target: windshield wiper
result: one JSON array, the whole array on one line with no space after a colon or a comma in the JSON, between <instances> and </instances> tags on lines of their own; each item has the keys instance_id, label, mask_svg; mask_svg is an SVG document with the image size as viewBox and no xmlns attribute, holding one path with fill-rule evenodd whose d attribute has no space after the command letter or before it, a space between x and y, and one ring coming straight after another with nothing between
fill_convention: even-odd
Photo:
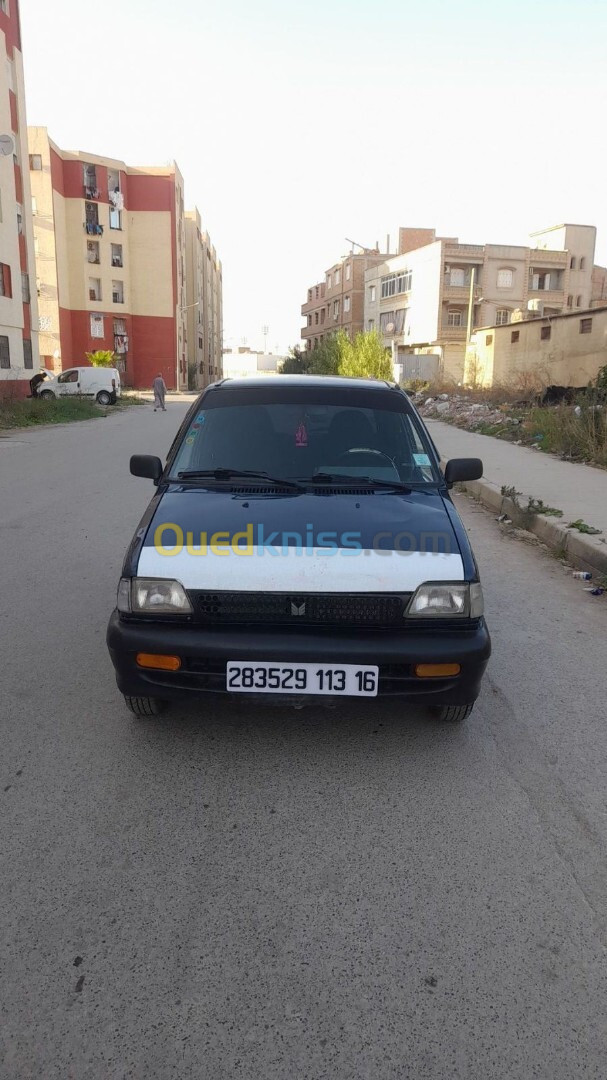
<instances>
[{"instance_id":1,"label":"windshield wiper","mask_svg":"<svg viewBox=\"0 0 607 1080\"><path fill-rule=\"evenodd\" d=\"M391 489L401 491L412 491L411 485L404 483L399 480L385 480L367 476L354 476L342 474L317 473L301 482L309 484L319 483L320 484L332 484L336 486L341 486L347 484L354 486L367 485L365 486Z\"/></svg>"},{"instance_id":2,"label":"windshield wiper","mask_svg":"<svg viewBox=\"0 0 607 1080\"><path fill-rule=\"evenodd\" d=\"M274 477L263 471L255 471L230 468L218 468L213 470L185 470L178 473L178 479L213 479L219 481L228 481L234 478L249 478L262 480L268 483L295 490L304 490L302 485L296 481Z\"/></svg>"}]
</instances>

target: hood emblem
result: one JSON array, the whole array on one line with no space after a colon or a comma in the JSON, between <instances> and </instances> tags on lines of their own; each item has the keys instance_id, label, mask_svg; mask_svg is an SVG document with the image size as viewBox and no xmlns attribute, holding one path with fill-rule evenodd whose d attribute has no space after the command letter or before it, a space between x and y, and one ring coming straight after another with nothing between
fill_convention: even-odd
<instances>
[{"instance_id":1,"label":"hood emblem","mask_svg":"<svg viewBox=\"0 0 607 1080\"><path fill-rule=\"evenodd\" d=\"M296 616L301 616L305 615L306 609L306 604L305 602L299 605L291 601L290 609L291 607L291 615Z\"/></svg>"}]
</instances>

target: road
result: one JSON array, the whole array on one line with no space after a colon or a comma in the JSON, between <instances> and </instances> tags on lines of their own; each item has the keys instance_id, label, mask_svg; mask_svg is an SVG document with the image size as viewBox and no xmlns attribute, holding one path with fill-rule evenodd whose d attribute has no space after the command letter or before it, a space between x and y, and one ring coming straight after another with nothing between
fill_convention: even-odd
<instances>
[{"instance_id":1,"label":"road","mask_svg":"<svg viewBox=\"0 0 607 1080\"><path fill-rule=\"evenodd\" d=\"M459 501L482 571L495 650L479 704L464 726L441 726L392 704L354 702L300 711L216 703L146 723L129 716L116 689L104 637L125 547L151 493L150 483L127 475L131 452L165 452L185 407L172 401L165 416L143 407L96 421L16 434L0 439L2 570L0 637L3 658L0 769L0 1077L4 1080L182 1080L460 1080L588 1080L607 1076L605 947L607 943L605 650L607 603L593 599L547 554L502 535L493 519L465 497Z\"/></svg>"}]
</instances>

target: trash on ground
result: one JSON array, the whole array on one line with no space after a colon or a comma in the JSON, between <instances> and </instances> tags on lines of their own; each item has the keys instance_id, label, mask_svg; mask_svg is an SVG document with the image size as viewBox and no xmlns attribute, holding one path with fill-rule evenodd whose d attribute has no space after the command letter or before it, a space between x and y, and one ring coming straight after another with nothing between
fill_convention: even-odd
<instances>
[{"instance_id":1,"label":"trash on ground","mask_svg":"<svg viewBox=\"0 0 607 1080\"><path fill-rule=\"evenodd\" d=\"M588 581L592 579L592 574L589 572L577 571L573 571L573 579Z\"/></svg>"}]
</instances>

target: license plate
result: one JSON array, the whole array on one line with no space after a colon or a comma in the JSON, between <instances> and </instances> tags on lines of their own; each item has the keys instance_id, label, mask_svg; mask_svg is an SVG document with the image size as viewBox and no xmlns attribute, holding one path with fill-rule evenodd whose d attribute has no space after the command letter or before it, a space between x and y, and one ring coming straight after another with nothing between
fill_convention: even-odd
<instances>
[{"instance_id":1,"label":"license plate","mask_svg":"<svg viewBox=\"0 0 607 1080\"><path fill-rule=\"evenodd\" d=\"M227 663L226 674L226 690L239 693L266 693L377 697L379 670L377 666L348 665L330 665L314 663L301 663L290 665L261 662L246 662L232 661Z\"/></svg>"}]
</instances>

